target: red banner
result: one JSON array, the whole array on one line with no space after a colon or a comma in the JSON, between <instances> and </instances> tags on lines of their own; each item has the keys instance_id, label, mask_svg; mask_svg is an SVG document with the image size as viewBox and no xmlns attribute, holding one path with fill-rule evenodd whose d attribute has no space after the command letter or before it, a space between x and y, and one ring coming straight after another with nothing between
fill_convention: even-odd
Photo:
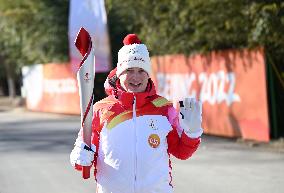
<instances>
[{"instance_id":1,"label":"red banner","mask_svg":"<svg viewBox=\"0 0 284 193\"><path fill-rule=\"evenodd\" d=\"M219 52L215 52L205 55L195 55L190 57L186 57L182 55L173 55L157 57L152 57L153 71L153 77L157 86L158 93L173 101L175 103L185 97L195 97L203 102L203 125L205 133L216 135L234 137L239 137L261 141L269 141L269 128L266 85L265 67L264 52L262 48L252 50L231 50Z\"/></svg>"},{"instance_id":2,"label":"red banner","mask_svg":"<svg viewBox=\"0 0 284 193\"><path fill-rule=\"evenodd\" d=\"M26 95L27 108L35 111L50 112L72 114L80 114L79 96L78 91L77 80L75 76L71 71L70 64L46 64L44 65L39 65L27 67L24 67L23 71L24 79L24 87Z\"/></svg>"}]
</instances>

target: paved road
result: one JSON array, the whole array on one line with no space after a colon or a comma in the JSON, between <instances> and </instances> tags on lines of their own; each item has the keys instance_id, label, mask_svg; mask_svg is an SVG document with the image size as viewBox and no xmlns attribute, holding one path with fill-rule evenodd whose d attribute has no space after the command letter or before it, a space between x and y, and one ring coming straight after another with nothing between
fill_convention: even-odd
<instances>
[{"instance_id":1,"label":"paved road","mask_svg":"<svg viewBox=\"0 0 284 193\"><path fill-rule=\"evenodd\" d=\"M89 180L82 180L80 173L73 170L69 163L69 154L73 146L79 124L79 116L66 116L44 113L35 113L23 111L21 108L16 110L0 112L0 193L95 193L95 183L93 179ZM199 150L190 160L184 161L173 159L173 174L175 189L175 193L284 193L284 153L261 147L250 147L242 143L238 143L234 140L214 137L204 136L202 145Z\"/></svg>"}]
</instances>

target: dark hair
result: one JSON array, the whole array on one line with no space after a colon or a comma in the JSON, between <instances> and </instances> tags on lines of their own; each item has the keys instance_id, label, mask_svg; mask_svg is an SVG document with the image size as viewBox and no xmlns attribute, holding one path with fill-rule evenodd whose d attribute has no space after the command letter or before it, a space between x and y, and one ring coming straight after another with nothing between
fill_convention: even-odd
<instances>
[{"instance_id":1,"label":"dark hair","mask_svg":"<svg viewBox=\"0 0 284 193\"><path fill-rule=\"evenodd\" d=\"M118 79L117 75L115 75L113 76L109 78L108 77L108 82L110 86L114 88L114 95L116 99L118 99L117 88L116 83Z\"/></svg>"},{"instance_id":2,"label":"dark hair","mask_svg":"<svg viewBox=\"0 0 284 193\"><path fill-rule=\"evenodd\" d=\"M117 75L115 75L110 78L108 78L108 82L110 85L111 86L114 88L116 88L116 82L118 79Z\"/></svg>"}]
</instances>

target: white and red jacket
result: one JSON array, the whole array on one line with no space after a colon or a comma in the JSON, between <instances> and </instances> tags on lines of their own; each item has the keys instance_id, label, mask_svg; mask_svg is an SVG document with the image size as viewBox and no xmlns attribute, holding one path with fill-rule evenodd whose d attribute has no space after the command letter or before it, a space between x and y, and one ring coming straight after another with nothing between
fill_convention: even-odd
<instances>
[{"instance_id":1,"label":"white and red jacket","mask_svg":"<svg viewBox=\"0 0 284 193\"><path fill-rule=\"evenodd\" d=\"M193 139L188 136L179 125L178 114L171 103L166 99L156 94L154 85L150 79L145 93L129 93L124 91L117 82L117 90L112 87L105 88L109 96L94 105L93 129L92 142L97 147L96 151L94 164L95 168L95 175L97 182L97 193L169 193L173 192L171 182L171 169L170 154L180 159L184 160L190 157L196 150L200 143L200 138Z\"/></svg>"}]
</instances>

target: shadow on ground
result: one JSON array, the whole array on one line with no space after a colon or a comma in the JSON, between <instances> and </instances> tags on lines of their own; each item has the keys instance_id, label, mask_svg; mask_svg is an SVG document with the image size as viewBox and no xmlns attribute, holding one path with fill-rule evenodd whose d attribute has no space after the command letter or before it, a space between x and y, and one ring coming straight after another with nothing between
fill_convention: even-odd
<instances>
[{"instance_id":1,"label":"shadow on ground","mask_svg":"<svg viewBox=\"0 0 284 193\"><path fill-rule=\"evenodd\" d=\"M1 123L0 128L0 153L11 152L34 152L55 153L70 152L72 148L77 135L78 130L77 124L79 127L77 119L76 121L62 119L50 120L42 119L37 120L27 121L20 121L8 123Z\"/></svg>"}]
</instances>

